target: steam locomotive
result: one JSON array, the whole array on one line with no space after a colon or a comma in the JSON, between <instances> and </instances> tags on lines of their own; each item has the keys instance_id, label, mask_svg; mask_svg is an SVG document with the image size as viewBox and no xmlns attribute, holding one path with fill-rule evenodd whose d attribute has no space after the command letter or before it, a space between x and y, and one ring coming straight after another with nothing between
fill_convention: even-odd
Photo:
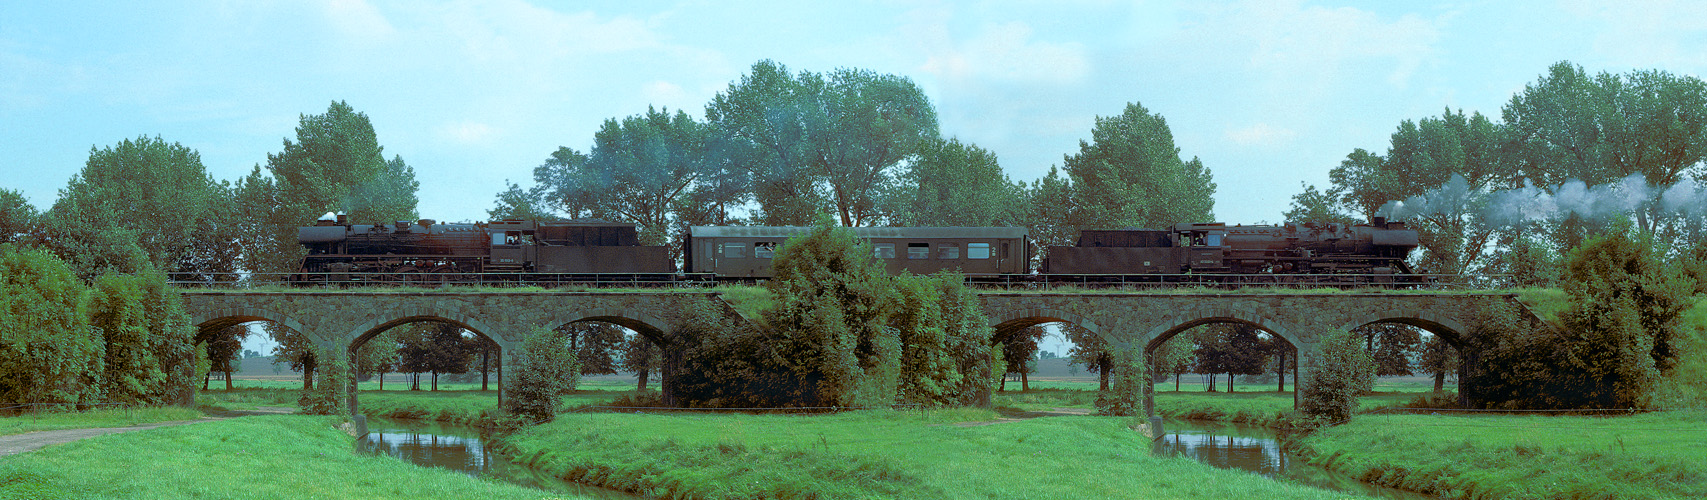
<instances>
[{"instance_id":1,"label":"steam locomotive","mask_svg":"<svg viewBox=\"0 0 1707 500\"><path fill-rule=\"evenodd\" d=\"M875 257L892 273L958 270L974 281L1166 282L1171 281L1214 282L1289 281L1288 276L1338 276L1337 281L1391 283L1389 276L1413 274L1405 259L1419 245L1416 231L1377 217L1369 224L1312 223L1279 225L1228 226L1220 223L1182 223L1163 229L1083 230L1075 246L1052 246L1033 273L1034 248L1024 227L971 228L919 227L853 228L855 235L870 242ZM508 220L468 224L437 224L430 220L382 225L352 225L341 217L299 229L299 240L308 250L297 281L425 281L452 282L487 280L493 275L528 281L667 281L760 280L771 277L770 260L789 237L811 231L806 227L733 226L695 226L684 234L680 248L683 273L677 273L672 247L639 245L636 225L598 221L559 222Z\"/></svg>"}]
</instances>

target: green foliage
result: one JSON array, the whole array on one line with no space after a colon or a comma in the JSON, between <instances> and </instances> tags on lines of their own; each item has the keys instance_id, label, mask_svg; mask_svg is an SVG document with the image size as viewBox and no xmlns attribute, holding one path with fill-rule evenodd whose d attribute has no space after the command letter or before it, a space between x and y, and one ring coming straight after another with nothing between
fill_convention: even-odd
<instances>
[{"instance_id":1,"label":"green foliage","mask_svg":"<svg viewBox=\"0 0 1707 500\"><path fill-rule=\"evenodd\" d=\"M125 231L123 239L134 240L155 268L172 271L191 271L195 267L216 267L212 271L231 271L230 266L198 259L199 254L226 252L219 248L231 244L208 231L229 197L227 187L214 181L207 173L196 151L177 143L168 143L160 138L139 137L102 149L92 149L84 169L71 179L45 218L55 234L73 236L91 246L95 240L84 232ZM69 257L80 254L80 250L61 254ZM121 272L138 272L133 268Z\"/></svg>"},{"instance_id":2,"label":"green foliage","mask_svg":"<svg viewBox=\"0 0 1707 500\"><path fill-rule=\"evenodd\" d=\"M899 332L901 346L900 367L901 379L897 398L899 402L929 405L976 405L989 397L992 376L988 372L991 334L975 293L963 285L963 276L953 273L940 273L929 276L905 274L895 279L900 305L889 325Z\"/></svg>"},{"instance_id":3,"label":"green foliage","mask_svg":"<svg viewBox=\"0 0 1707 500\"><path fill-rule=\"evenodd\" d=\"M19 191L0 188L0 244L24 241L39 230L38 212Z\"/></svg>"},{"instance_id":4,"label":"green foliage","mask_svg":"<svg viewBox=\"0 0 1707 500\"><path fill-rule=\"evenodd\" d=\"M487 211L490 220L516 219L542 221L554 221L562 218L552 214L548 204L545 200L545 187L537 185L525 190L518 185L506 180L507 189L497 195L493 207Z\"/></svg>"},{"instance_id":5,"label":"green foliage","mask_svg":"<svg viewBox=\"0 0 1707 500\"><path fill-rule=\"evenodd\" d=\"M777 251L773 264L774 278L764 285L775 294L777 306L765 315L776 352L782 355L776 366L789 381L794 399L804 406L851 406L886 405L892 402L899 382L900 334L887 323L899 303L893 281L873 256L870 247L846 229L821 226L807 234L790 239Z\"/></svg>"},{"instance_id":6,"label":"green foliage","mask_svg":"<svg viewBox=\"0 0 1707 500\"><path fill-rule=\"evenodd\" d=\"M61 261L43 251L19 249L10 245L0 246L0 403L71 403L99 401L104 345L101 333L89 325L86 288Z\"/></svg>"},{"instance_id":7,"label":"green foliage","mask_svg":"<svg viewBox=\"0 0 1707 500\"><path fill-rule=\"evenodd\" d=\"M978 227L1023 225L1024 184L1011 183L992 152L951 138L947 140L934 140L926 143L910 169L898 176L895 188L889 195L891 205L889 220L892 225L924 227L937 226Z\"/></svg>"},{"instance_id":8,"label":"green foliage","mask_svg":"<svg viewBox=\"0 0 1707 500\"><path fill-rule=\"evenodd\" d=\"M1670 370L1663 374L1656 388L1648 395L1647 406L1657 408L1699 408L1707 406L1707 296L1696 296L1692 307L1685 312L1672 340L1676 361Z\"/></svg>"},{"instance_id":9,"label":"green foliage","mask_svg":"<svg viewBox=\"0 0 1707 500\"><path fill-rule=\"evenodd\" d=\"M619 352L620 358L619 368L623 371L635 374L637 379L637 390L645 390L652 374L662 370L662 362L661 351L653 341L644 335L636 333L625 337L616 348Z\"/></svg>"},{"instance_id":10,"label":"green foliage","mask_svg":"<svg viewBox=\"0 0 1707 500\"><path fill-rule=\"evenodd\" d=\"M342 353L322 351L316 357L319 361L316 368L320 381L315 387L303 391L298 403L301 409L300 413L312 415L348 415L350 411L348 400L353 382L353 375L350 363Z\"/></svg>"},{"instance_id":11,"label":"green foliage","mask_svg":"<svg viewBox=\"0 0 1707 500\"><path fill-rule=\"evenodd\" d=\"M157 405L188 402L193 376L186 364L192 359L191 344L194 331L177 291L166 286L165 277L156 273L152 275L107 275L96 280L89 307L91 326L104 335L104 390L107 401L129 405Z\"/></svg>"},{"instance_id":12,"label":"green foliage","mask_svg":"<svg viewBox=\"0 0 1707 500\"><path fill-rule=\"evenodd\" d=\"M538 423L548 422L554 418L561 403L560 396L572 390L579 381L580 372L574 352L559 333L544 329L537 329L525 338L521 351L515 355L514 381L509 384L505 408L510 414Z\"/></svg>"},{"instance_id":13,"label":"green foliage","mask_svg":"<svg viewBox=\"0 0 1707 500\"><path fill-rule=\"evenodd\" d=\"M1560 343L1561 367L1580 383L1574 394L1560 394L1560 398L1566 405L1605 408L1635 407L1655 385L1662 373L1672 368L1678 359L1674 343L1678 318L1687 306L1690 286L1658 262L1649 247L1623 238L1606 238L1589 242L1568 255L1565 273L1565 290L1572 298L1570 307L1560 316L1566 330Z\"/></svg>"},{"instance_id":14,"label":"green foliage","mask_svg":"<svg viewBox=\"0 0 1707 500\"><path fill-rule=\"evenodd\" d=\"M1345 212L1345 203L1333 191L1323 192L1313 185L1304 185L1304 191L1293 196L1290 207L1284 214L1284 221L1289 224L1318 223L1333 223L1352 225L1361 222L1357 217Z\"/></svg>"},{"instance_id":15,"label":"green foliage","mask_svg":"<svg viewBox=\"0 0 1707 500\"><path fill-rule=\"evenodd\" d=\"M813 223L819 213L833 210L842 226L867 226L881 218L883 189L903 161L915 157L938 135L935 110L924 94L909 78L844 67L822 75L804 71L796 75L780 64L767 60L755 63L747 75L716 96L706 109L706 120L717 131L713 139L728 163L747 169L751 193L759 207L758 222L768 225L805 225Z\"/></svg>"},{"instance_id":16,"label":"green foliage","mask_svg":"<svg viewBox=\"0 0 1707 500\"><path fill-rule=\"evenodd\" d=\"M1315 368L1310 371L1302 389L1301 413L1307 417L1330 424L1336 424L1349 420L1357 404L1358 395L1372 386L1376 367L1374 361L1356 336L1345 330L1336 329L1325 332L1318 338L1320 354Z\"/></svg>"},{"instance_id":17,"label":"green foliage","mask_svg":"<svg viewBox=\"0 0 1707 500\"><path fill-rule=\"evenodd\" d=\"M1159 227L1180 222L1212 220L1213 196L1216 187L1207 168L1195 157L1188 161L1182 160L1165 119L1136 103L1128 103L1121 115L1097 118L1090 142L1081 141L1079 152L1064 159L1063 168L1072 179L1074 207L1078 210L1071 218L1073 225L1083 228Z\"/></svg>"},{"instance_id":18,"label":"green foliage","mask_svg":"<svg viewBox=\"0 0 1707 500\"><path fill-rule=\"evenodd\" d=\"M1139 348L1114 349L1111 353L1113 364L1111 385L1108 390L1099 391L1095 404L1097 415L1122 416L1138 416L1144 414L1141 397L1144 390L1152 385L1145 368L1143 350Z\"/></svg>"}]
</instances>

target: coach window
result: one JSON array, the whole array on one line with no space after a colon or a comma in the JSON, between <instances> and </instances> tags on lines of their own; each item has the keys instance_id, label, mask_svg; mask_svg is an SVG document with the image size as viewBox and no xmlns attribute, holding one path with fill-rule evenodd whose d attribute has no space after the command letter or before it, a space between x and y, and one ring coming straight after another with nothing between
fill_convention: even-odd
<instances>
[{"instance_id":1,"label":"coach window","mask_svg":"<svg viewBox=\"0 0 1707 500\"><path fill-rule=\"evenodd\" d=\"M943 243L938 245L938 259L945 260L956 260L960 258L960 246L956 243Z\"/></svg>"},{"instance_id":2,"label":"coach window","mask_svg":"<svg viewBox=\"0 0 1707 500\"><path fill-rule=\"evenodd\" d=\"M991 247L990 243L969 243L967 250L967 259L987 259L991 258Z\"/></svg>"},{"instance_id":3,"label":"coach window","mask_svg":"<svg viewBox=\"0 0 1707 500\"><path fill-rule=\"evenodd\" d=\"M754 248L754 257L768 259L774 258L776 242L756 242Z\"/></svg>"},{"instance_id":4,"label":"coach window","mask_svg":"<svg viewBox=\"0 0 1707 500\"><path fill-rule=\"evenodd\" d=\"M723 257L728 258L745 258L745 243L733 242L725 242L723 245Z\"/></svg>"},{"instance_id":5,"label":"coach window","mask_svg":"<svg viewBox=\"0 0 1707 500\"><path fill-rule=\"evenodd\" d=\"M930 255L929 243L908 243L907 253L909 259L928 259Z\"/></svg>"},{"instance_id":6,"label":"coach window","mask_svg":"<svg viewBox=\"0 0 1707 500\"><path fill-rule=\"evenodd\" d=\"M896 256L895 245L892 243L876 243L874 246L874 257L881 259L894 259Z\"/></svg>"}]
</instances>

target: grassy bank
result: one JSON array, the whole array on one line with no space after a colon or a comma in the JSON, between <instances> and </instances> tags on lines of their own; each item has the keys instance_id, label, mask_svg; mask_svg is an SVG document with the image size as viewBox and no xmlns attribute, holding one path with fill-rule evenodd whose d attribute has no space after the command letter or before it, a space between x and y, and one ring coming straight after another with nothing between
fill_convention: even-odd
<instances>
[{"instance_id":1,"label":"grassy bank","mask_svg":"<svg viewBox=\"0 0 1707 500\"><path fill-rule=\"evenodd\" d=\"M201 419L204 413L194 409L174 407L103 409L78 412L66 411L47 411L0 418L0 436L50 430L114 427L125 427L150 423Z\"/></svg>"},{"instance_id":2,"label":"grassy bank","mask_svg":"<svg viewBox=\"0 0 1707 500\"><path fill-rule=\"evenodd\" d=\"M1126 418L1078 417L1045 418L994 423L995 413L983 410L942 410L934 411L865 411L831 415L663 414L574 414L506 437L501 451L535 469L575 481L659 497L684 498L1091 498L1343 498L1348 495L1272 481L1251 474L1216 469L1185 459L1151 457L1149 440L1128 429Z\"/></svg>"},{"instance_id":3,"label":"grassy bank","mask_svg":"<svg viewBox=\"0 0 1707 500\"><path fill-rule=\"evenodd\" d=\"M350 437L332 428L327 418L302 416L249 417L99 437L45 448L34 452L0 459L0 498L63 499L262 499L285 498L324 499L530 499L551 498L547 494L511 485L487 482L450 471L418 467L392 458L355 455Z\"/></svg>"},{"instance_id":4,"label":"grassy bank","mask_svg":"<svg viewBox=\"0 0 1707 500\"><path fill-rule=\"evenodd\" d=\"M1707 498L1707 412L1696 410L1613 417L1483 415L1363 415L1347 424L1323 430L1301 440L1298 446L1311 462L1376 483L1452 498Z\"/></svg>"}]
</instances>

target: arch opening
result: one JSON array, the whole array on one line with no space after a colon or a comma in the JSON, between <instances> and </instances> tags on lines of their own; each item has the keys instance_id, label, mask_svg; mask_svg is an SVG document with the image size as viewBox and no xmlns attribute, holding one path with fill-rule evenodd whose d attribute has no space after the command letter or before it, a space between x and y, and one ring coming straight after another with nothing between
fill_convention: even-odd
<instances>
[{"instance_id":1,"label":"arch opening","mask_svg":"<svg viewBox=\"0 0 1707 500\"><path fill-rule=\"evenodd\" d=\"M1109 380L1109 356L1105 348L1107 341L1096 333L1096 325L1075 314L1051 310L1026 310L1000 318L992 326L991 345L1000 346L1006 371L998 381L997 394L1008 392L1008 382L1018 382L1021 392L1031 391L1030 383L1035 378L1050 381L1073 381L1075 365L1082 365L1088 370L1099 370L1101 387L1106 388ZM1076 352L1087 360L1080 360L1074 357Z\"/></svg>"},{"instance_id":2,"label":"arch opening","mask_svg":"<svg viewBox=\"0 0 1707 500\"><path fill-rule=\"evenodd\" d=\"M434 315L416 315L402 317L374 325L361 333L345 349L352 370L349 391L349 405L352 412L357 409L361 392L382 393L388 391L456 391L478 394L491 394L497 402L502 382L502 345L467 321Z\"/></svg>"},{"instance_id":3,"label":"arch opening","mask_svg":"<svg viewBox=\"0 0 1707 500\"><path fill-rule=\"evenodd\" d=\"M606 316L590 316L558 325L553 329L576 355L580 368L580 380L583 385L596 388L588 391L606 392L612 389L650 391L642 393L649 395L659 390L662 384L663 366L662 345L665 345L663 332L645 322L631 318Z\"/></svg>"},{"instance_id":4,"label":"arch opening","mask_svg":"<svg viewBox=\"0 0 1707 500\"><path fill-rule=\"evenodd\" d=\"M1191 320L1165 329L1151 339L1144 350L1152 392L1187 392L1184 374L1198 375L1200 379L1191 384L1190 391L1239 393L1239 385L1245 385L1245 392L1292 393L1295 403L1298 395L1298 344L1286 335L1258 322L1228 317L1214 317Z\"/></svg>"},{"instance_id":5,"label":"arch opening","mask_svg":"<svg viewBox=\"0 0 1707 500\"><path fill-rule=\"evenodd\" d=\"M295 380L305 368L295 353L279 349L282 345L280 339L306 338L298 323L286 316L255 310L240 311L218 311L197 324L192 343L196 352L207 364L201 393L214 401L221 401L233 396L227 391L277 389L277 382ZM213 388L213 381L217 378L224 381L223 391ZM286 398L279 396L271 399Z\"/></svg>"},{"instance_id":6,"label":"arch opening","mask_svg":"<svg viewBox=\"0 0 1707 500\"><path fill-rule=\"evenodd\" d=\"M1375 358L1380 384L1394 386L1428 384L1434 393L1443 393L1449 390L1456 391L1465 371L1463 352L1467 346L1466 339L1456 328L1427 318L1411 317L1391 317L1364 321L1349 330L1364 340L1365 349Z\"/></svg>"}]
</instances>

